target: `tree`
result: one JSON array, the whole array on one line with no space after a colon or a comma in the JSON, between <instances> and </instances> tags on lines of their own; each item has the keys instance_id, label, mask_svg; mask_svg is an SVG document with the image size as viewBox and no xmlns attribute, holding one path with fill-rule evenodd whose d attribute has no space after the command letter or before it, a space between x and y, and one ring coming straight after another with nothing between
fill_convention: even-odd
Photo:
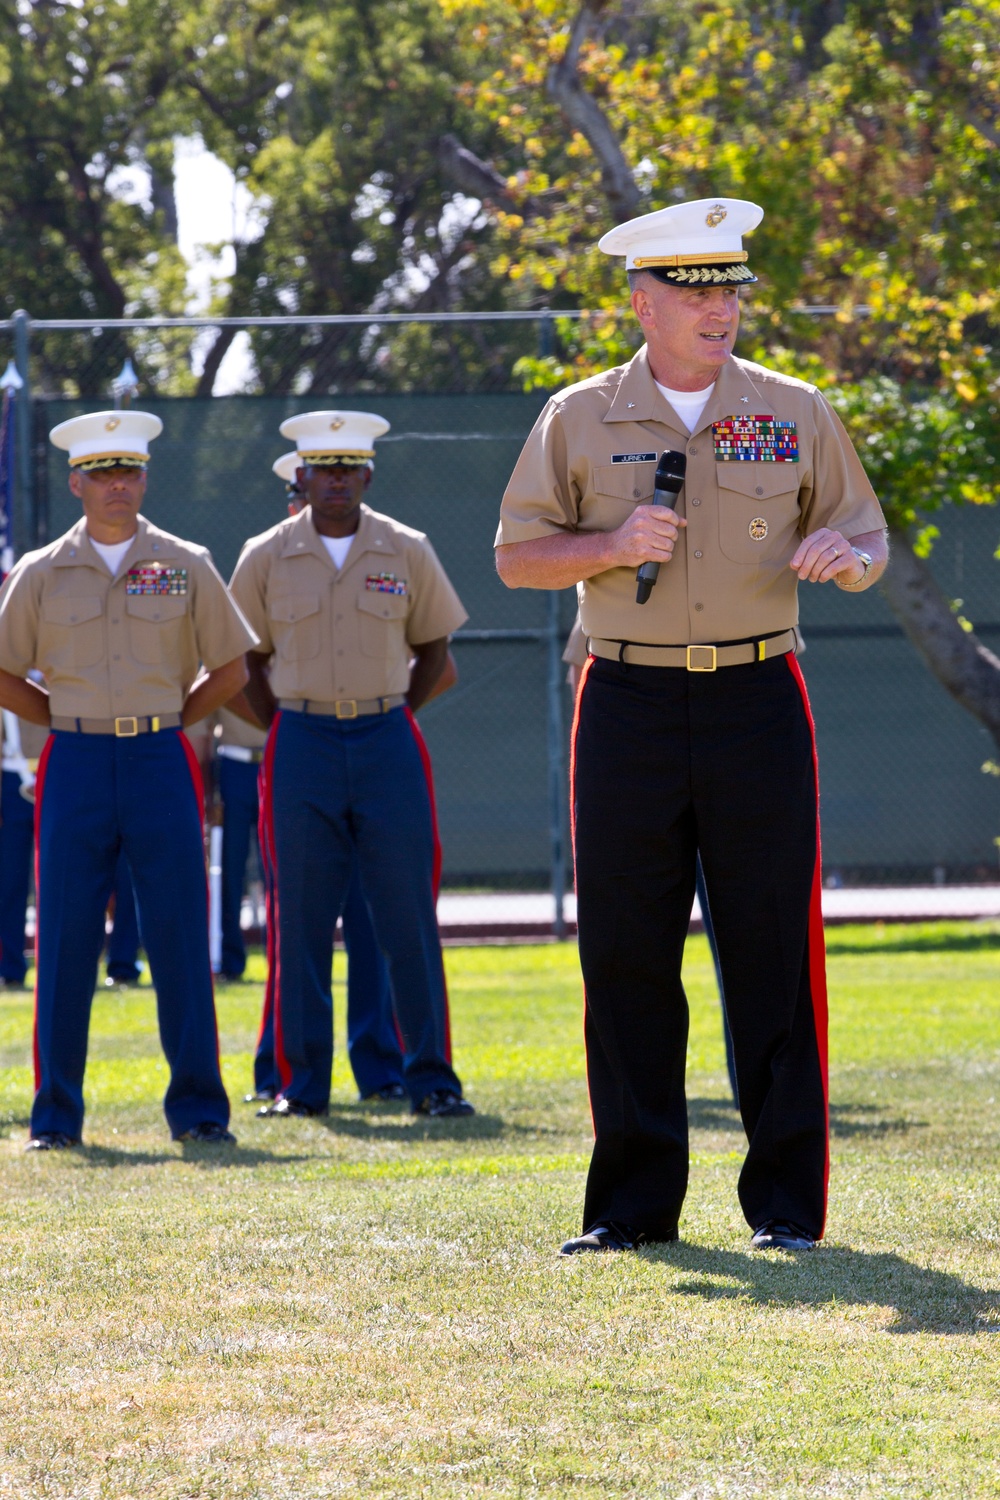
<instances>
[{"instance_id":1,"label":"tree","mask_svg":"<svg viewBox=\"0 0 1000 1500\"><path fill-rule=\"evenodd\" d=\"M521 361L526 385L561 385L630 354L634 333L619 315L620 278L594 246L623 203L648 210L678 198L730 192L763 202L768 214L754 241L755 263L769 274L752 298L748 330L751 356L817 380L845 414L885 506L895 557L883 587L889 606L939 681L1000 740L1000 663L939 591L925 560L934 538L933 515L944 504L994 504L1000 496L998 297L993 249L1000 224L1000 68L995 42L1000 16L997 0L939 10L924 0L886 6L858 5L824 32L828 8L808 5L801 32L790 27L785 9L729 2L706 12L679 2L644 8L574 0L498 6L487 0L452 0L451 8L489 60L476 81L477 103L504 135L508 181L525 196L549 204L545 219L497 210L501 247L494 268L569 302L609 310L589 325L565 324L562 355ZM838 315L820 322L796 312L803 303L833 306ZM634 193L623 180L622 162L633 163Z\"/></svg>"}]
</instances>

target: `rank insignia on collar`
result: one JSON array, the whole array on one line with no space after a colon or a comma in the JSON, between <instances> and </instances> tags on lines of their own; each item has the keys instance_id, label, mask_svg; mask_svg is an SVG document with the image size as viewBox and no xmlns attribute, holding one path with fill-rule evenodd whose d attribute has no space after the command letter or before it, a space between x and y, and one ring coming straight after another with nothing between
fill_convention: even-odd
<instances>
[{"instance_id":1,"label":"rank insignia on collar","mask_svg":"<svg viewBox=\"0 0 1000 1500\"><path fill-rule=\"evenodd\" d=\"M408 592L406 579L399 579L391 573L382 573L374 575L367 575L365 582L365 587L367 591L387 593L399 596L406 596Z\"/></svg>"},{"instance_id":2,"label":"rank insignia on collar","mask_svg":"<svg viewBox=\"0 0 1000 1500\"><path fill-rule=\"evenodd\" d=\"M634 452L634 453L612 454L612 464L643 462L655 462L657 457L656 452Z\"/></svg>"},{"instance_id":3,"label":"rank insignia on collar","mask_svg":"<svg viewBox=\"0 0 1000 1500\"><path fill-rule=\"evenodd\" d=\"M780 421L772 415L745 415L732 415L714 423L712 429L715 458L717 462L749 461L754 462L799 462L799 454L796 424L791 421Z\"/></svg>"},{"instance_id":4,"label":"rank insignia on collar","mask_svg":"<svg viewBox=\"0 0 1000 1500\"><path fill-rule=\"evenodd\" d=\"M167 567L155 565L140 565L129 569L126 575L126 594L133 596L186 596L188 592L188 572L187 568Z\"/></svg>"}]
</instances>

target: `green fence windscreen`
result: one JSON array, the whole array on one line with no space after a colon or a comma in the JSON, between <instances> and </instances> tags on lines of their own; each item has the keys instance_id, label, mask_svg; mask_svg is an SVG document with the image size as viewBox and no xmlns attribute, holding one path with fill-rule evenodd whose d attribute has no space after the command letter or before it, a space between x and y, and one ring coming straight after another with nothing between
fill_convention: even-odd
<instances>
[{"instance_id":1,"label":"green fence windscreen","mask_svg":"<svg viewBox=\"0 0 1000 1500\"><path fill-rule=\"evenodd\" d=\"M526 434L543 403L541 394L338 396L339 407L379 410L393 425L380 444L370 503L429 534L470 615L466 631L529 632L524 638L459 639L454 649L461 676L457 687L420 714L435 766L446 880L548 885L550 805L547 777L547 596L536 591L507 591L495 576L492 548L500 496ZM996 874L1000 814L1000 779L981 773L993 750L991 739L935 682L896 627L877 590L854 598L831 587L804 586L800 593L807 651L802 663L814 707L819 741L825 866L858 879L927 878L935 865L955 874ZM315 399L234 397L142 401L165 420L165 432L153 446L146 512L158 525L209 546L224 576L230 574L243 541L286 515L284 488L271 472L271 462L291 447L277 432L283 418L315 405ZM993 556L1000 532L997 512L969 509L946 511L931 563L949 598L962 598L964 611L994 650L1000 645L1000 566ZM51 450L34 497L50 539L67 529L79 513L67 489L65 457ZM38 405L45 427L102 404L58 400ZM575 595L560 596L560 629L568 631L575 612ZM571 719L567 688L562 718Z\"/></svg>"}]
</instances>

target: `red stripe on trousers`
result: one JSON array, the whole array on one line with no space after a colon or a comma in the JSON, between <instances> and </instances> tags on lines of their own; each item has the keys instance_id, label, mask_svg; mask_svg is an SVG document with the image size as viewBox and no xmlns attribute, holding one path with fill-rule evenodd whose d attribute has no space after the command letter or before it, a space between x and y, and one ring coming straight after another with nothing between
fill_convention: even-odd
<instances>
[{"instance_id":1,"label":"red stripe on trousers","mask_svg":"<svg viewBox=\"0 0 1000 1500\"><path fill-rule=\"evenodd\" d=\"M33 1032L33 1060L35 1093L40 1088L41 1076L37 1029L37 1001L40 912L40 832L42 805L46 772L52 748L55 742L51 732L43 748L38 765L35 784L34 830L34 862L36 906L35 959L34 1011Z\"/></svg>"},{"instance_id":2,"label":"red stripe on trousers","mask_svg":"<svg viewBox=\"0 0 1000 1500\"><path fill-rule=\"evenodd\" d=\"M442 859L431 759L424 738L411 709L407 705L404 710L420 755L426 782L431 812L433 843L432 894L436 905L439 896ZM450 1010L446 975L444 970L442 953L442 977L445 1017L445 1034L444 1057L450 1066L452 1060Z\"/></svg>"},{"instance_id":3,"label":"red stripe on trousers","mask_svg":"<svg viewBox=\"0 0 1000 1500\"><path fill-rule=\"evenodd\" d=\"M272 918L274 963L273 972L274 1052L280 1086L279 1095L290 1085L292 1074L284 1049L281 1017L280 906L278 888L278 866L274 833L273 801L274 761L277 733L281 716L280 709L275 715L267 740L262 765L262 787L263 793L261 817L267 841L267 856L270 863L273 898Z\"/></svg>"},{"instance_id":4,"label":"red stripe on trousers","mask_svg":"<svg viewBox=\"0 0 1000 1500\"><path fill-rule=\"evenodd\" d=\"M828 1194L830 1163L829 1136L828 1033L828 1002L825 960L825 941L822 910L822 869L819 800L818 758L814 722L805 681L796 657L791 653L784 657L799 688L811 736L817 807L816 838L816 857L811 891L808 934L810 986L826 1116L826 1142L824 1188L824 1220L818 1238L822 1237L825 1227L825 1213Z\"/></svg>"},{"instance_id":5,"label":"red stripe on trousers","mask_svg":"<svg viewBox=\"0 0 1000 1500\"><path fill-rule=\"evenodd\" d=\"M590 655L582 668L576 694L570 740L569 785L570 801L570 822L571 840L574 874L574 888L576 884L576 753L583 691L595 658ZM584 1021L585 1065L586 1067L586 986L584 982L583 986L584 1004ZM593 1115L593 1107L590 1101L589 1072L588 1073L588 1101L590 1108L593 1134L596 1140L596 1125Z\"/></svg>"},{"instance_id":6,"label":"red stripe on trousers","mask_svg":"<svg viewBox=\"0 0 1000 1500\"><path fill-rule=\"evenodd\" d=\"M194 748L182 729L177 731L192 781L192 789L195 797L199 826L204 830L205 812L204 782L200 764ZM213 1001L213 1017L217 1063L221 1078L221 1056L219 1042L217 1014L215 1008L214 976L211 970L211 961L209 960L209 977ZM210 925L210 895L206 860L205 873L206 920Z\"/></svg>"},{"instance_id":7,"label":"red stripe on trousers","mask_svg":"<svg viewBox=\"0 0 1000 1500\"><path fill-rule=\"evenodd\" d=\"M263 757L258 775L258 811L257 834L262 863L265 870L265 945L267 972L263 1007L256 1048L259 1051L273 1007L275 952L274 914L273 909L273 873L270 863L270 843L266 812L267 785Z\"/></svg>"}]
</instances>

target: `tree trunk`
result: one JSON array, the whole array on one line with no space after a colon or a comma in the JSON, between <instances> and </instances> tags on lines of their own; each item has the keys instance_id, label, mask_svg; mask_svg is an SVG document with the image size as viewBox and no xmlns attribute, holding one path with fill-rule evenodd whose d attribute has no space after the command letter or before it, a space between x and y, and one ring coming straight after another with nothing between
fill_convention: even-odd
<instances>
[{"instance_id":1,"label":"tree trunk","mask_svg":"<svg viewBox=\"0 0 1000 1500\"><path fill-rule=\"evenodd\" d=\"M567 48L561 60L550 68L546 81L547 93L561 108L571 124L585 137L600 163L603 189L612 213L619 222L635 216L641 203L642 195L614 130L598 102L582 86L578 72L579 52L584 39L595 26L601 12L606 6L606 0L584 0L574 23Z\"/></svg>"},{"instance_id":2,"label":"tree trunk","mask_svg":"<svg viewBox=\"0 0 1000 1500\"><path fill-rule=\"evenodd\" d=\"M902 529L890 528L892 561L879 587L902 629L933 675L959 704L983 724L1000 749L1000 659L960 624L925 561L915 554L910 536Z\"/></svg>"}]
</instances>

